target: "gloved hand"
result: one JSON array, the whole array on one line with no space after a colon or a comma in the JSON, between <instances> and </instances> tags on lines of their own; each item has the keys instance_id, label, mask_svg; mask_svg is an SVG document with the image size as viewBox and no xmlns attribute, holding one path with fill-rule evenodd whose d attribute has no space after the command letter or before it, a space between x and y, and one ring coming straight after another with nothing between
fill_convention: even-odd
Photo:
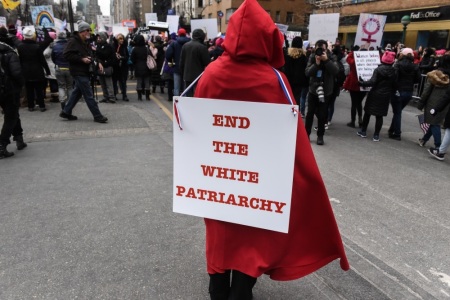
<instances>
[{"instance_id":1,"label":"gloved hand","mask_svg":"<svg viewBox=\"0 0 450 300\"><path fill-rule=\"evenodd\" d=\"M358 79L358 83L361 87L364 83L364 81L360 75Z\"/></svg>"}]
</instances>

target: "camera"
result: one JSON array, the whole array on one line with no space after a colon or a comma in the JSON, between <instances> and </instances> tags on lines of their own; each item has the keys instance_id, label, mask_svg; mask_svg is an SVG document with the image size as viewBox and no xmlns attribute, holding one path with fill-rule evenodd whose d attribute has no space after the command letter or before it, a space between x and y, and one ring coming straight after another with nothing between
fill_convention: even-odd
<instances>
[{"instance_id":1,"label":"camera","mask_svg":"<svg viewBox=\"0 0 450 300\"><path fill-rule=\"evenodd\" d=\"M317 48L315 51L315 55L318 56L322 56L324 52L323 48Z\"/></svg>"},{"instance_id":2,"label":"camera","mask_svg":"<svg viewBox=\"0 0 450 300\"><path fill-rule=\"evenodd\" d=\"M325 102L324 93L323 87L324 86L320 85L316 88L316 92L320 103L324 103Z\"/></svg>"}]
</instances>

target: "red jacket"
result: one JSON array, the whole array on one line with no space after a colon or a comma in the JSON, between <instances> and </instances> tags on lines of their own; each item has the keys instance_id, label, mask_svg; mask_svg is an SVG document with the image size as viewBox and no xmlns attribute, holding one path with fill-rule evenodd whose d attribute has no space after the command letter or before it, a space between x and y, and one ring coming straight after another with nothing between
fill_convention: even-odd
<instances>
[{"instance_id":1,"label":"red jacket","mask_svg":"<svg viewBox=\"0 0 450 300\"><path fill-rule=\"evenodd\" d=\"M299 278L317 270L335 259L340 258L341 266L346 271L349 267L333 212L301 118L298 115L298 126L289 233L282 233L214 220L206 219L206 244L207 270L210 274L221 273L229 269L238 270L255 278L267 273L273 280L291 280ZM195 97L218 99L238 100L271 103L288 103L272 67L279 68L285 64L282 50L283 38L268 14L260 6L256 0L246 0L230 19L223 47L226 52L207 67L196 88ZM287 79L283 76L292 96Z\"/></svg>"},{"instance_id":2,"label":"red jacket","mask_svg":"<svg viewBox=\"0 0 450 300\"><path fill-rule=\"evenodd\" d=\"M346 60L350 67L350 71L344 83L343 88L349 91L360 91L360 87L358 83L358 79L356 69L355 61L354 56L354 52L350 52L348 55Z\"/></svg>"}]
</instances>

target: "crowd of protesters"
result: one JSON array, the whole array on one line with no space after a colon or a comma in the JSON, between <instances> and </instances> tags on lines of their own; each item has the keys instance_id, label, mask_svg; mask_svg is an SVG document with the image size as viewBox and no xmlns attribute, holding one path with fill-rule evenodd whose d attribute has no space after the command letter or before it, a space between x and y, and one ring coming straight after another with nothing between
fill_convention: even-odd
<instances>
[{"instance_id":1,"label":"crowd of protesters","mask_svg":"<svg viewBox=\"0 0 450 300\"><path fill-rule=\"evenodd\" d=\"M205 33L201 30L193 31L191 36L182 28L168 36L143 34L111 35L103 31L94 36L88 23L82 22L78 26L78 31L71 34L67 31L57 33L52 30L44 30L44 39L38 42L34 31L27 27L18 34L15 27L3 28L3 40L10 44L19 57L24 87L18 88L15 98L20 99L20 94L25 95L28 111L34 111L37 105L41 113L46 111L45 101L47 87L50 89L50 102L59 102L61 106L60 117L71 121L79 119L71 113L79 99L83 96L96 122L103 123L109 121L99 110L98 103L115 103L120 100L129 101L127 93L127 80L136 80L137 99L150 101L150 94L158 92L164 94L167 88L167 101L184 93L191 97L195 91L195 83L190 89L185 90L206 68L210 62L218 59L224 51L222 47L224 35L205 42ZM411 100L414 93L421 97L417 107L424 110L424 121L428 129L418 143L423 147L432 136L435 146L428 151L436 158L442 160L446 150L447 139L441 139L441 128L448 110L448 105L442 107L449 84L450 66L450 51L419 47L416 51L399 43L393 47L389 44L383 49L379 49L382 64L375 70L371 79L366 81L358 78L354 56L356 51L377 50L372 48L368 49L355 45L348 49L338 43L333 45L323 40L317 41L314 47L304 46L301 37L296 37L284 49L285 66L281 70L285 72L296 100L299 104L301 116L305 119L305 128L309 138L314 128L317 135L316 144L325 145L324 136L332 121L335 102L341 92L348 92L351 98L350 121L347 126L359 129L355 132L362 138L366 138L371 115L376 119L372 138L375 142L379 141L384 118L392 106L393 115L388 131L388 138L400 141L402 111ZM93 86L100 82L103 96L100 100L96 99ZM154 57L157 67L149 70L147 59L149 55ZM317 126L313 126L315 116L317 120ZM368 93L364 87L372 87ZM431 109L435 110L434 114L429 113Z\"/></svg>"}]
</instances>

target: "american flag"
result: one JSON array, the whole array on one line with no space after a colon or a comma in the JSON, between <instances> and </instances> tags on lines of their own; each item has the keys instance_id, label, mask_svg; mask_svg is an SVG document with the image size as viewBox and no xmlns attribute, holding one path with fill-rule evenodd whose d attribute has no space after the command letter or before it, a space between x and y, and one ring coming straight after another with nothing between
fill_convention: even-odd
<instances>
[{"instance_id":1,"label":"american flag","mask_svg":"<svg viewBox=\"0 0 450 300\"><path fill-rule=\"evenodd\" d=\"M428 130L430 125L427 123L425 123L425 122L424 114L420 114L419 116L418 114L418 118L420 126L420 127L424 133L425 135Z\"/></svg>"}]
</instances>

